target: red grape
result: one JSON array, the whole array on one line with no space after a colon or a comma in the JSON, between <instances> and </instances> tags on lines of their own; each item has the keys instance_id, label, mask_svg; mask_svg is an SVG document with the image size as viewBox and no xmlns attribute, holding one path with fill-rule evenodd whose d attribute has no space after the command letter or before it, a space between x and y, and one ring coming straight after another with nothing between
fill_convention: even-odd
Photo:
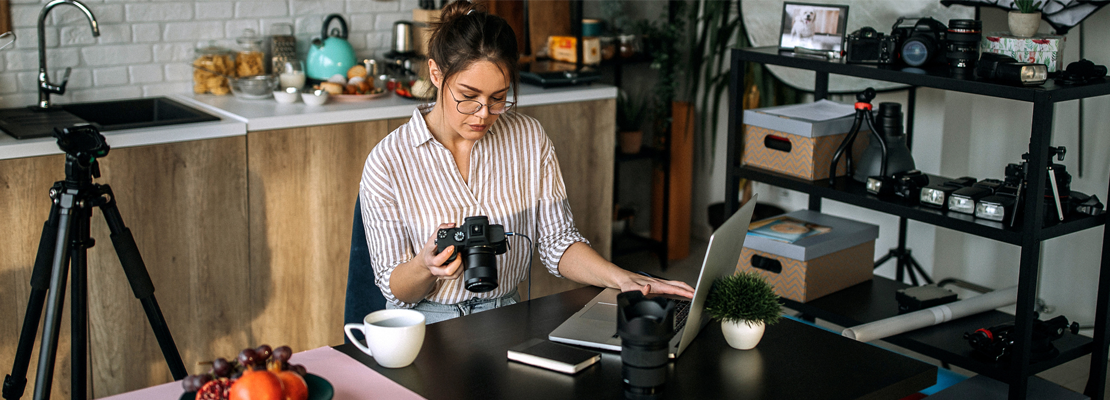
<instances>
[{"instance_id":1,"label":"red grape","mask_svg":"<svg viewBox=\"0 0 1110 400\"><path fill-rule=\"evenodd\" d=\"M231 364L226 359L221 357L213 361L213 373L218 377L228 377L231 371Z\"/></svg>"},{"instance_id":2,"label":"red grape","mask_svg":"<svg viewBox=\"0 0 1110 400\"><path fill-rule=\"evenodd\" d=\"M253 366L256 362L258 358L257 354L254 349L247 348L241 351L238 356L238 361L241 366L246 367Z\"/></svg>"},{"instance_id":3,"label":"red grape","mask_svg":"<svg viewBox=\"0 0 1110 400\"><path fill-rule=\"evenodd\" d=\"M287 362L290 358L292 354L291 348L288 346L281 346L273 350L273 358L278 361Z\"/></svg>"},{"instance_id":4,"label":"red grape","mask_svg":"<svg viewBox=\"0 0 1110 400\"><path fill-rule=\"evenodd\" d=\"M256 363L262 363L266 361L270 358L272 354L272 350L270 346L266 344L263 344L258 347L255 350L257 356Z\"/></svg>"}]
</instances>

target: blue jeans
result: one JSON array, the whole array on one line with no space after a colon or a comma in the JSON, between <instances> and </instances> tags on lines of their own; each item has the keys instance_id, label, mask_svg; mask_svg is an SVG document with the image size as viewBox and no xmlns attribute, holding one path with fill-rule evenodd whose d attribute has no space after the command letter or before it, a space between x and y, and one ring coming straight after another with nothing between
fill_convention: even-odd
<instances>
[{"instance_id":1,"label":"blue jeans","mask_svg":"<svg viewBox=\"0 0 1110 400\"><path fill-rule=\"evenodd\" d=\"M426 324L430 324L471 314L518 303L520 299L518 292L515 290L501 297L492 299L484 299L474 298L455 304L445 304L423 300L418 303L413 309L424 314L426 319ZM396 309L400 308L387 301L386 306L387 309Z\"/></svg>"}]
</instances>

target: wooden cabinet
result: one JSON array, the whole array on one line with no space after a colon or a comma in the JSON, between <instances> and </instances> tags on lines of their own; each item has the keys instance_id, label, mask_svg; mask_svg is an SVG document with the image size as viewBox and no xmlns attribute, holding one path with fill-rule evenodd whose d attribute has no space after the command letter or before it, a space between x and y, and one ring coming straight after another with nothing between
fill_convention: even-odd
<instances>
[{"instance_id":1,"label":"wooden cabinet","mask_svg":"<svg viewBox=\"0 0 1110 400\"><path fill-rule=\"evenodd\" d=\"M156 288L155 295L189 373L201 373L207 368L196 363L216 357L231 357L247 346L288 344L296 351L342 343L343 312L354 202L366 156L383 137L409 120L405 118L254 132L244 136L115 149L101 160L102 177L94 182L112 186L124 221L131 230ZM89 325L92 396L102 397L173 380L139 301L133 295L114 250L103 216L97 211L93 213L91 237L98 243L89 250ZM30 292L29 281L42 227L51 210L48 192L53 182L64 179L64 155L0 160L0 218L7 234L0 248L0 371L10 374ZM604 257L609 255L614 100L601 100L520 108L521 112L539 119L554 142L578 227ZM51 398L70 398L69 331L67 294ZM532 296L537 297L581 286L549 275L535 256ZM40 337L35 338L24 399L32 396Z\"/></svg>"},{"instance_id":2,"label":"wooden cabinet","mask_svg":"<svg viewBox=\"0 0 1110 400\"><path fill-rule=\"evenodd\" d=\"M246 138L237 137L117 149L101 160L102 178L93 181L112 187L124 223L130 228L156 289L155 295L187 368L214 354L232 354L248 341L250 332L242 328L256 313L250 308L250 277L247 265ZM90 236L97 242L88 252L88 294L91 380L94 398L170 381L172 379L140 302L134 296L116 254L101 212L93 211ZM9 234L0 244L0 290L4 306L0 308L0 369L10 374L30 292L29 281L42 227L51 209L47 194L53 182L64 179L64 155L0 161L0 214ZM68 306L71 300L66 296L51 398L69 399L70 382ZM31 397L36 373L38 348L42 337L37 337L29 368L27 398Z\"/></svg>"}]
</instances>

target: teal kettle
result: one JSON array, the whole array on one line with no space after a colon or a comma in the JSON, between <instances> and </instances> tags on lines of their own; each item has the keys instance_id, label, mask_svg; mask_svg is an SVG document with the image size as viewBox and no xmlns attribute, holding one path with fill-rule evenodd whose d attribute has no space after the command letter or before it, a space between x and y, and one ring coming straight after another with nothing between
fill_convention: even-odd
<instances>
[{"instance_id":1,"label":"teal kettle","mask_svg":"<svg viewBox=\"0 0 1110 400\"><path fill-rule=\"evenodd\" d=\"M335 74L346 76L347 70L356 64L355 51L347 40L348 30L346 21L338 14L331 14L324 19L321 37L313 40L309 49L306 64L306 74L308 78L325 81ZM328 28L332 20L338 20L341 29L333 30L329 36Z\"/></svg>"}]
</instances>

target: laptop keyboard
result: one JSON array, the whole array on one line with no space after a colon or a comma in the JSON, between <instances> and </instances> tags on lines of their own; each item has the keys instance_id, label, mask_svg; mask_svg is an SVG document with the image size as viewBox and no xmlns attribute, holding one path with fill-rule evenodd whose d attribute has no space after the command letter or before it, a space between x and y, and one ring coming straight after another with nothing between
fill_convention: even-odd
<instances>
[{"instance_id":1,"label":"laptop keyboard","mask_svg":"<svg viewBox=\"0 0 1110 400\"><path fill-rule=\"evenodd\" d=\"M674 329L676 333L682 330L686 324L691 306L692 302L690 301L675 301L676 306L675 306Z\"/></svg>"}]
</instances>

